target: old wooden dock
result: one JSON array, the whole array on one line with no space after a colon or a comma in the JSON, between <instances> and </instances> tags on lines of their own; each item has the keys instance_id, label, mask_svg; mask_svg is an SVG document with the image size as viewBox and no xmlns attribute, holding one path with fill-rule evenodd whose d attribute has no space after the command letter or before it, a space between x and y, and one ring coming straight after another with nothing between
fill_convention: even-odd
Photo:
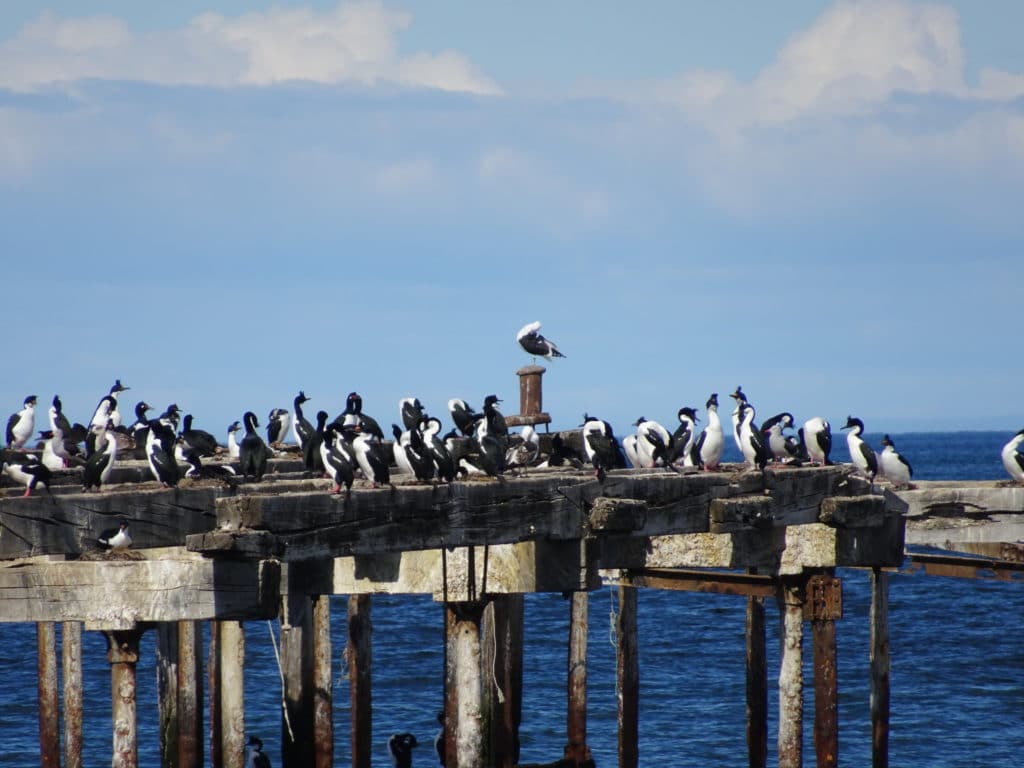
<instances>
[{"instance_id":1,"label":"old wooden dock","mask_svg":"<svg viewBox=\"0 0 1024 768\"><path fill-rule=\"evenodd\" d=\"M141 463L126 462L103 493L81 494L75 472L59 473L51 495L0 497L0 621L38 624L40 753L42 766L61 765L60 714L63 710L65 767L81 765L81 630L102 632L107 639L113 697L112 765L136 766L135 674L141 633L157 632L162 755L166 766L243 765L245 717L241 691L245 620L280 618L285 713L293 738L282 745L285 766L330 766L333 752L329 595L347 595L352 765L370 766L372 594L427 593L446 606L445 745L448 767L518 765L524 593L571 593L565 750L551 764L591 765L586 734L587 592L605 584L618 586L617 643L619 766L638 766L639 677L636 593L641 587L741 595L747 599L747 746L752 766L764 766L768 755L765 599L776 599L780 612L779 724L775 747L779 766L801 766L804 718L803 635L809 624L813 670L816 765L837 765L839 736L835 622L843 616L839 567L871 569L873 764L887 766L888 700L887 572L905 565L905 547L919 546L910 561L938 573L1016 578L1024 565L1024 488L987 483L922 483L902 492L861 480L846 466L680 473L663 470L615 470L601 483L589 471L531 470L524 476L430 485L399 477L392 488L357 487L348 495L330 495L327 480L304 478L296 462L282 459L263 482L230 488L216 481L183 481L176 490L157 487ZM130 520L134 545L127 553L96 553L95 535L123 518ZM199 622L211 622L205 719ZM63 664L63 691L57 689L57 664ZM55 654L58 624L63 656Z\"/></svg>"}]
</instances>

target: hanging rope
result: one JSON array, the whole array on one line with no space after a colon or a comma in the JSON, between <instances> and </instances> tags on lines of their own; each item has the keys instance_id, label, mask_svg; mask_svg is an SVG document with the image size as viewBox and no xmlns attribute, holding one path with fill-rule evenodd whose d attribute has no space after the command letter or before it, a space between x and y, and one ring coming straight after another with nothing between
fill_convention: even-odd
<instances>
[{"instance_id":1,"label":"hanging rope","mask_svg":"<svg viewBox=\"0 0 1024 768\"><path fill-rule=\"evenodd\" d=\"M291 742L295 744L295 737L290 722L287 706L285 684L285 678L278 645L274 634L271 620L267 620L267 624L271 639L279 672L281 684L281 704L286 725Z\"/></svg>"}]
</instances>

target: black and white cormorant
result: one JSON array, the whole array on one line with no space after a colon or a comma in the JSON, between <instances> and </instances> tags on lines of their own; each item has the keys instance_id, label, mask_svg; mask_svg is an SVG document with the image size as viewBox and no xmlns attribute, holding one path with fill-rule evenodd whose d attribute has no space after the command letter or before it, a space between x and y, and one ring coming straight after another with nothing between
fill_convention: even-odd
<instances>
[{"instance_id":1,"label":"black and white cormorant","mask_svg":"<svg viewBox=\"0 0 1024 768\"><path fill-rule=\"evenodd\" d=\"M352 433L346 428L332 424L324 428L320 452L325 470L334 483L331 494L339 494L343 485L346 493L350 491L354 481L356 467L358 462L352 446L349 441L349 437ZM324 413L326 422L326 411Z\"/></svg>"},{"instance_id":2,"label":"black and white cormorant","mask_svg":"<svg viewBox=\"0 0 1024 768\"><path fill-rule=\"evenodd\" d=\"M127 519L122 519L118 527L107 529L100 533L97 539L97 544L100 549L107 550L122 550L130 547L132 540L129 530L129 523Z\"/></svg>"},{"instance_id":3,"label":"black and white cormorant","mask_svg":"<svg viewBox=\"0 0 1024 768\"><path fill-rule=\"evenodd\" d=\"M863 439L864 425L861 419L849 416L842 430L851 430L847 435L847 445L851 461L857 470L865 474L873 480L878 471L878 460L874 451Z\"/></svg>"},{"instance_id":4,"label":"black and white cormorant","mask_svg":"<svg viewBox=\"0 0 1024 768\"><path fill-rule=\"evenodd\" d=\"M175 487L182 476L175 458L176 437L173 428L161 420L157 419L150 422L146 446L146 456L152 473L155 479L166 487Z\"/></svg>"},{"instance_id":5,"label":"black and white cormorant","mask_svg":"<svg viewBox=\"0 0 1024 768\"><path fill-rule=\"evenodd\" d=\"M637 430L637 438L636 449L640 468L652 468L658 466L670 466L669 450L672 438L667 429L658 422L641 416L634 424Z\"/></svg>"},{"instance_id":6,"label":"black and white cormorant","mask_svg":"<svg viewBox=\"0 0 1024 768\"><path fill-rule=\"evenodd\" d=\"M347 396L345 411L334 420L341 426L358 426L363 434L369 435L379 440L384 440L383 431L375 419L362 412L363 402L362 397L356 392L352 392Z\"/></svg>"},{"instance_id":7,"label":"black and white cormorant","mask_svg":"<svg viewBox=\"0 0 1024 768\"><path fill-rule=\"evenodd\" d=\"M1004 467L1012 480L1018 483L1024 483L1024 453L1017 449L1024 440L1024 429L1020 429L1004 446L1001 452L1001 459Z\"/></svg>"},{"instance_id":8,"label":"black and white cormorant","mask_svg":"<svg viewBox=\"0 0 1024 768\"><path fill-rule=\"evenodd\" d=\"M896 486L909 486L913 473L912 467L905 457L897 452L894 443L887 433L882 440L883 449L879 458L879 464L882 474Z\"/></svg>"},{"instance_id":9,"label":"black and white cormorant","mask_svg":"<svg viewBox=\"0 0 1024 768\"><path fill-rule=\"evenodd\" d=\"M267 443L270 445L280 444L284 442L287 437L289 428L291 424L291 414L287 409L279 408L274 408L269 413L267 427Z\"/></svg>"},{"instance_id":10,"label":"black and white cormorant","mask_svg":"<svg viewBox=\"0 0 1024 768\"><path fill-rule=\"evenodd\" d=\"M50 489L51 471L33 454L5 448L0 459L4 473L19 485L24 485L26 489L22 497L28 497L35 488L41 483L49 494Z\"/></svg>"},{"instance_id":11,"label":"black and white cormorant","mask_svg":"<svg viewBox=\"0 0 1024 768\"><path fill-rule=\"evenodd\" d=\"M699 419L694 408L685 405L678 410L677 415L679 425L671 437L669 455L669 463L673 465L694 466L692 451L697 439L696 424Z\"/></svg>"},{"instance_id":12,"label":"black and white cormorant","mask_svg":"<svg viewBox=\"0 0 1024 768\"><path fill-rule=\"evenodd\" d=\"M424 408L418 398L406 397L399 401L401 418L405 430L419 429L425 416Z\"/></svg>"},{"instance_id":13,"label":"black and white cormorant","mask_svg":"<svg viewBox=\"0 0 1024 768\"><path fill-rule=\"evenodd\" d=\"M801 447L799 442L794 436L785 434L785 430L793 427L795 423L794 418L790 412L780 412L761 423L761 431L766 437L766 442L771 458L778 462L799 460L801 452Z\"/></svg>"},{"instance_id":14,"label":"black and white cormorant","mask_svg":"<svg viewBox=\"0 0 1024 768\"><path fill-rule=\"evenodd\" d=\"M24 399L22 408L9 417L6 429L6 447L11 448L22 448L35 432L35 408L37 401L37 396L31 395Z\"/></svg>"},{"instance_id":15,"label":"black and white cormorant","mask_svg":"<svg viewBox=\"0 0 1024 768\"><path fill-rule=\"evenodd\" d=\"M769 453L762 434L754 420L756 413L754 407L745 401L739 401L740 417L739 433L741 449L745 462L759 469L764 469L769 459Z\"/></svg>"},{"instance_id":16,"label":"black and white cormorant","mask_svg":"<svg viewBox=\"0 0 1024 768\"><path fill-rule=\"evenodd\" d=\"M246 478L253 477L257 482L261 481L266 471L270 454L270 450L257 431L259 426L255 413L248 411L243 416L245 432L239 446L240 473Z\"/></svg>"},{"instance_id":17,"label":"black and white cormorant","mask_svg":"<svg viewBox=\"0 0 1024 768\"><path fill-rule=\"evenodd\" d=\"M304 393L304 391L300 391L293 401L294 413L294 418L292 419L293 433L297 444L304 453L306 445L316 431L314 425L305 418L302 408L303 404L310 400Z\"/></svg>"},{"instance_id":18,"label":"black and white cormorant","mask_svg":"<svg viewBox=\"0 0 1024 768\"><path fill-rule=\"evenodd\" d=\"M472 436L477 422L483 416L473 410L466 401L460 398L453 398L448 401L448 410L454 424L461 434L465 436Z\"/></svg>"},{"instance_id":19,"label":"black and white cormorant","mask_svg":"<svg viewBox=\"0 0 1024 768\"><path fill-rule=\"evenodd\" d=\"M422 423L423 437L433 461L435 473L440 480L451 483L454 479L457 472L448 441L439 435L442 427L440 419L426 415ZM450 434L454 437L454 429Z\"/></svg>"},{"instance_id":20,"label":"black and white cormorant","mask_svg":"<svg viewBox=\"0 0 1024 768\"><path fill-rule=\"evenodd\" d=\"M329 413L321 409L316 415L317 423L316 428L304 447L303 454L305 471L315 476L322 476L326 471L321 452ZM334 427L341 429L342 425L333 422Z\"/></svg>"},{"instance_id":21,"label":"black and white cormorant","mask_svg":"<svg viewBox=\"0 0 1024 768\"><path fill-rule=\"evenodd\" d=\"M624 468L626 464L625 458L613 432L611 425L606 421L584 414L584 422L581 427L582 431L582 441L588 458L595 470L598 479L603 482L608 470L620 468Z\"/></svg>"},{"instance_id":22,"label":"black and white cormorant","mask_svg":"<svg viewBox=\"0 0 1024 768\"><path fill-rule=\"evenodd\" d=\"M87 460L83 470L83 491L88 491L94 487L98 490L102 490L102 485L107 482L112 471L117 455L117 441L111 430L104 427L94 426L92 430L96 436L96 448L94 452Z\"/></svg>"},{"instance_id":23,"label":"black and white cormorant","mask_svg":"<svg viewBox=\"0 0 1024 768\"><path fill-rule=\"evenodd\" d=\"M698 437L691 450L691 458L694 465L707 470L714 470L718 469L724 447L724 436L718 412L719 403L717 393L712 393L706 402L707 424Z\"/></svg>"},{"instance_id":24,"label":"black and white cormorant","mask_svg":"<svg viewBox=\"0 0 1024 768\"><path fill-rule=\"evenodd\" d=\"M191 449L201 457L210 457L216 455L220 449L216 439L212 434L207 431L199 429L192 429L193 418L191 414L186 414L183 419L183 427L181 436Z\"/></svg>"},{"instance_id":25,"label":"black and white cormorant","mask_svg":"<svg viewBox=\"0 0 1024 768\"><path fill-rule=\"evenodd\" d=\"M358 464L365 478L371 483L374 488L381 484L390 484L390 477L389 464L385 457L381 443L374 436L363 431L361 427L356 426L352 444Z\"/></svg>"},{"instance_id":26,"label":"black and white cormorant","mask_svg":"<svg viewBox=\"0 0 1024 768\"><path fill-rule=\"evenodd\" d=\"M829 422L820 417L813 417L805 422L803 426L803 443L810 461L812 465L816 464L824 466L831 465L830 454L832 443L831 428Z\"/></svg>"},{"instance_id":27,"label":"black and white cormorant","mask_svg":"<svg viewBox=\"0 0 1024 768\"><path fill-rule=\"evenodd\" d=\"M112 422L114 427L120 426L121 422L121 416L118 410L118 395L129 388L122 385L118 378L110 389L107 395L100 400L95 410L89 425L106 427L108 422Z\"/></svg>"}]
</instances>

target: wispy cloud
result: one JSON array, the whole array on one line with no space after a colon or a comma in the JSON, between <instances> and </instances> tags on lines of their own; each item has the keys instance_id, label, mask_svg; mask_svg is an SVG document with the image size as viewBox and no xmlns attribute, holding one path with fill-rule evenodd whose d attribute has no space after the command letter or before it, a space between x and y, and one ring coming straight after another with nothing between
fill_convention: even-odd
<instances>
[{"instance_id":1,"label":"wispy cloud","mask_svg":"<svg viewBox=\"0 0 1024 768\"><path fill-rule=\"evenodd\" d=\"M294 80L333 84L352 83L367 85L390 83L403 86L480 94L499 94L502 88L481 72L464 56L456 51L400 53L397 39L413 20L408 13L390 10L378 2L341 3L334 9L321 12L310 9L275 9L232 17L207 12L182 28L137 34L118 18L107 16L68 19L46 11L11 39L0 42L0 87L23 91L55 84L90 79L137 81L169 85L224 86L264 86Z\"/></svg>"}]
</instances>

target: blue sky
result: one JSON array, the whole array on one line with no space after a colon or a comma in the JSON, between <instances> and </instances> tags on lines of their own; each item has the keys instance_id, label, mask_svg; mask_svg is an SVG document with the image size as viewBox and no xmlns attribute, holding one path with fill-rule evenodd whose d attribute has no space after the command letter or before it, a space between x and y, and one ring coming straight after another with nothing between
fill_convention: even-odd
<instances>
[{"instance_id":1,"label":"blue sky","mask_svg":"<svg viewBox=\"0 0 1024 768\"><path fill-rule=\"evenodd\" d=\"M584 410L605 417L622 433L641 415L673 424L675 411L742 384L763 417L781 410L843 423L847 414L860 415L871 432L984 428L1015 432L1024 418L1014 396L1024 368L1018 307L1024 269L1024 53L1015 37L1024 20L1020 3L796 2L782 4L649 2L630 9L620 3L320 2L6 2L0 10L0 237L8 334L0 400L11 413L26 394L61 395L69 415L82 421L116 377L158 408L174 400L216 434L244 411L289 406L300 387L314 398L306 407L340 411L347 391L361 391L367 413L396 422L398 398L415 394L436 412L454 395L478 404L493 391L518 410L517 367L530 361L513 342L517 328L535 319L569 357L547 365L545 405L559 428L577 425Z\"/></svg>"}]
</instances>

